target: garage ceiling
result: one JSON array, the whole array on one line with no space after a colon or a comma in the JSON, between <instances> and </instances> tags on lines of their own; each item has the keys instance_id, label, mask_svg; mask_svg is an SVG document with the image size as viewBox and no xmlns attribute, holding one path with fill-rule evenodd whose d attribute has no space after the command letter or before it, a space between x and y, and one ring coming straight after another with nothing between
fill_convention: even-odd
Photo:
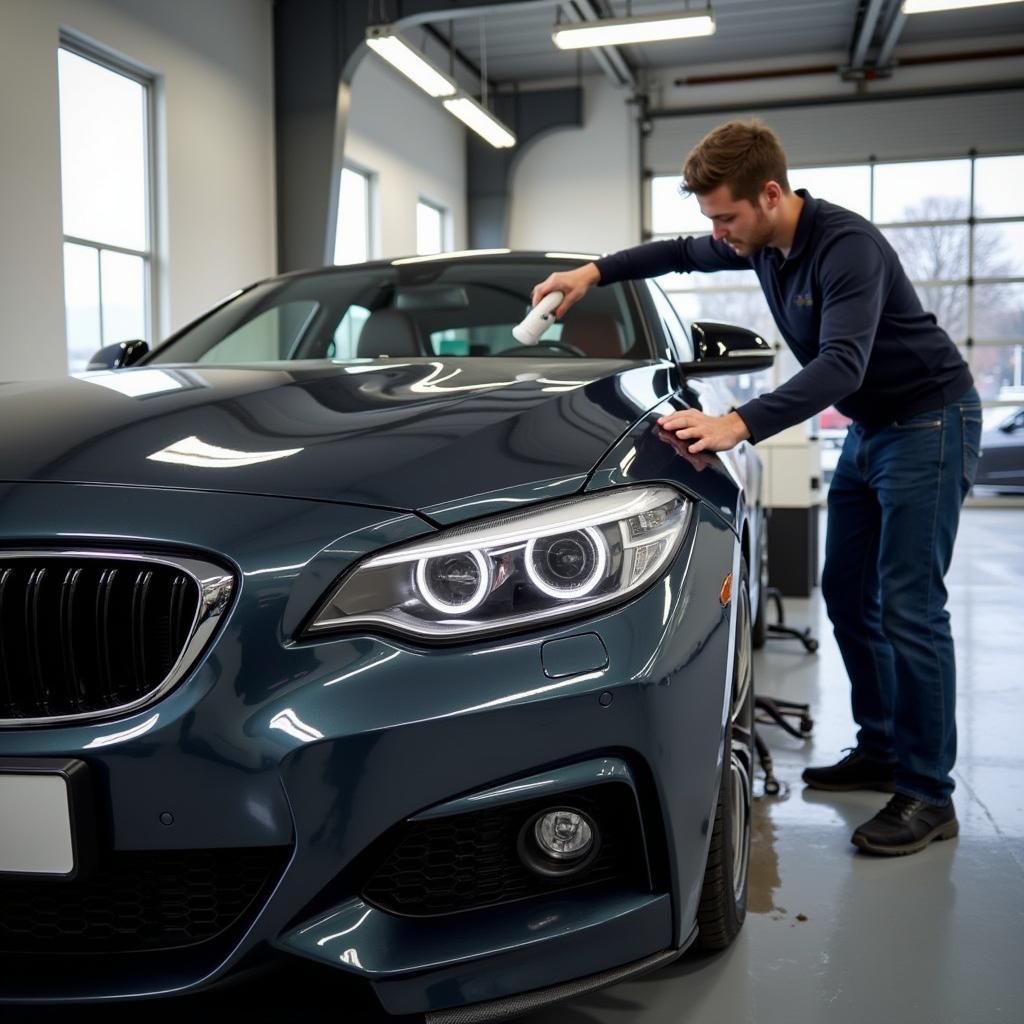
<instances>
[{"instance_id":1,"label":"garage ceiling","mask_svg":"<svg viewBox=\"0 0 1024 1024\"><path fill-rule=\"evenodd\" d=\"M901 0L715 0L711 5L718 27L715 36L617 49L634 73L657 69L685 71L688 67L736 61L820 58L827 54L843 62L852 51L862 20L873 3L878 12L866 61L870 66L884 41ZM476 66L482 66L481 23L486 44L487 76L492 83L528 82L571 77L577 73L577 53L558 51L550 40L557 12L567 4L519 3L496 7L483 19L456 10L429 20L430 34L422 28L408 30L409 39L436 54L438 37L453 38L457 50ZM924 15L904 19L896 37L895 60L899 58L900 48L911 44L963 42L1004 37L1024 32L1024 5L1012 4L966 11ZM630 7L634 16L705 8L703 0L686 4L664 0L634 0ZM574 0L608 17L624 17L627 12L626 0ZM580 60L583 74L602 70L592 51L583 51Z\"/></svg>"}]
</instances>

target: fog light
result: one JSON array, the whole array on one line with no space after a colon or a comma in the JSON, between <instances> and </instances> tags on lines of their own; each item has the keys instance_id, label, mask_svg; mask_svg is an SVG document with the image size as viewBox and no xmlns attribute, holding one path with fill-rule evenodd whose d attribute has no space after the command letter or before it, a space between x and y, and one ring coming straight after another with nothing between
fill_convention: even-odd
<instances>
[{"instance_id":1,"label":"fog light","mask_svg":"<svg viewBox=\"0 0 1024 1024\"><path fill-rule=\"evenodd\" d=\"M575 860L585 855L592 846L594 835L591 825L583 815L569 809L557 809L543 815L537 819L534 829L534 833L539 849L548 856L560 860Z\"/></svg>"},{"instance_id":2,"label":"fog light","mask_svg":"<svg viewBox=\"0 0 1024 1024\"><path fill-rule=\"evenodd\" d=\"M590 865L598 853L601 843L600 832L594 819L579 809L570 807L554 807L535 814L525 820L519 835L518 852L524 864L539 874L554 878L578 874Z\"/></svg>"}]
</instances>

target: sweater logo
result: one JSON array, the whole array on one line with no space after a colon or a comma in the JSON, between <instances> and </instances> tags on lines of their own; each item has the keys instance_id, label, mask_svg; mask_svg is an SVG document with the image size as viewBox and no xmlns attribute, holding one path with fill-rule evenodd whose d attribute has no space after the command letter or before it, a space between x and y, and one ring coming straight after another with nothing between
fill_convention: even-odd
<instances>
[{"instance_id":1,"label":"sweater logo","mask_svg":"<svg viewBox=\"0 0 1024 1024\"><path fill-rule=\"evenodd\" d=\"M796 294L793 301L798 308L812 308L814 305L813 295L808 292L806 293L800 293Z\"/></svg>"}]
</instances>

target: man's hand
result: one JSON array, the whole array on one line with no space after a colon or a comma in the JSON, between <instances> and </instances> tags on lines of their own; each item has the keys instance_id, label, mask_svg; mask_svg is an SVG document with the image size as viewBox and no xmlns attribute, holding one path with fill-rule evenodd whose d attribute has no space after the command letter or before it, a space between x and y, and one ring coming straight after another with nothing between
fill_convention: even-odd
<instances>
[{"instance_id":1,"label":"man's hand","mask_svg":"<svg viewBox=\"0 0 1024 1024\"><path fill-rule=\"evenodd\" d=\"M655 436L661 441L669 445L679 456L685 460L698 472L702 472L717 465L718 461L714 455L708 452L702 452L694 454L689 453L687 442L677 438L674 432L665 430L659 427L655 427Z\"/></svg>"},{"instance_id":2,"label":"man's hand","mask_svg":"<svg viewBox=\"0 0 1024 1024\"><path fill-rule=\"evenodd\" d=\"M750 433L741 417L735 411L722 416L710 416L692 409L678 411L658 419L658 425L683 440L691 442L688 446L689 453L697 453L703 451L723 451L731 449L741 441L750 437Z\"/></svg>"},{"instance_id":3,"label":"man's hand","mask_svg":"<svg viewBox=\"0 0 1024 1024\"><path fill-rule=\"evenodd\" d=\"M554 314L556 319L561 319L571 306L580 300L591 286L600 282L600 273L594 263L590 263L570 271L558 272L553 273L533 289L531 305L535 306L547 294L553 291L561 291L564 297Z\"/></svg>"}]
</instances>

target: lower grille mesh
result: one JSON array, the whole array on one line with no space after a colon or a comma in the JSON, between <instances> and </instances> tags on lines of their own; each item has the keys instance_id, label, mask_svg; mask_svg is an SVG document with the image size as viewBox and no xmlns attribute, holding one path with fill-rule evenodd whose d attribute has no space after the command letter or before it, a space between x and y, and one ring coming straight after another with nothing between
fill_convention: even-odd
<instances>
[{"instance_id":1,"label":"lower grille mesh","mask_svg":"<svg viewBox=\"0 0 1024 1024\"><path fill-rule=\"evenodd\" d=\"M59 557L17 558L0 554L0 720L41 719L95 713L129 704L146 696L162 682L187 644L199 602L198 586L190 576L179 569L161 563L130 559Z\"/></svg>"},{"instance_id":2,"label":"lower grille mesh","mask_svg":"<svg viewBox=\"0 0 1024 1024\"><path fill-rule=\"evenodd\" d=\"M0 879L0 953L110 953L166 949L194 945L214 938L259 907L258 896L277 879L289 853L285 847L222 850L115 852L106 856L100 866L84 879L72 881Z\"/></svg>"},{"instance_id":3,"label":"lower grille mesh","mask_svg":"<svg viewBox=\"0 0 1024 1024\"><path fill-rule=\"evenodd\" d=\"M646 863L634 796L629 786L608 783L575 792L447 818L411 822L392 850L363 888L362 898L389 912L410 916L430 916L501 904L545 893L599 883L647 884ZM540 810L563 805L581 808L593 817L601 835L601 849L591 864L577 875L551 879L537 874L521 862L516 845L523 823Z\"/></svg>"}]
</instances>

